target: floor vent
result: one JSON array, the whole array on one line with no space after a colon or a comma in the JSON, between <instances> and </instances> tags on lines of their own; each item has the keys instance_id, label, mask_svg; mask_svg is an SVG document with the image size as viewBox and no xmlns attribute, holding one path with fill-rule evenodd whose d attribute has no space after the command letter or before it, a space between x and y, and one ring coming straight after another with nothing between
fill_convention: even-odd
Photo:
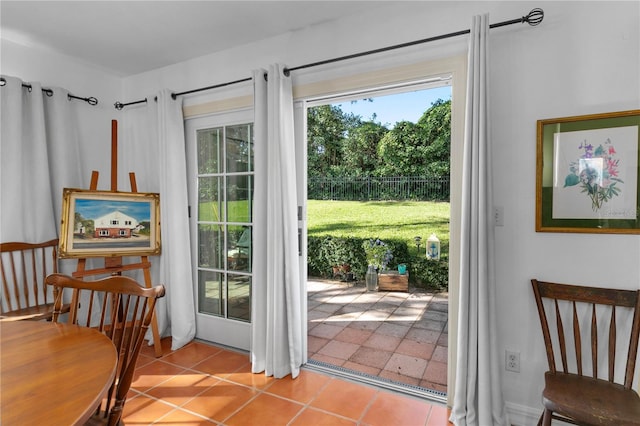
<instances>
[{"instance_id":1,"label":"floor vent","mask_svg":"<svg viewBox=\"0 0 640 426\"><path fill-rule=\"evenodd\" d=\"M447 400L447 394L442 392L425 388L419 386L402 383L352 370L311 359L302 367L308 370L320 372L337 377L348 379L362 383L411 396L417 397L442 404L446 404Z\"/></svg>"}]
</instances>

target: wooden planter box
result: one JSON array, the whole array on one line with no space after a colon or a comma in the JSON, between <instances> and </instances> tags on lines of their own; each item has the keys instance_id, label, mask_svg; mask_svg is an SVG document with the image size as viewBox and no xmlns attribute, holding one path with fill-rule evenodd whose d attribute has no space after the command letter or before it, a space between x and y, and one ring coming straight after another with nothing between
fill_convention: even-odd
<instances>
[{"instance_id":1,"label":"wooden planter box","mask_svg":"<svg viewBox=\"0 0 640 426\"><path fill-rule=\"evenodd\" d=\"M378 291L401 291L408 292L408 271L405 275L401 275L396 271L384 271L378 275Z\"/></svg>"}]
</instances>

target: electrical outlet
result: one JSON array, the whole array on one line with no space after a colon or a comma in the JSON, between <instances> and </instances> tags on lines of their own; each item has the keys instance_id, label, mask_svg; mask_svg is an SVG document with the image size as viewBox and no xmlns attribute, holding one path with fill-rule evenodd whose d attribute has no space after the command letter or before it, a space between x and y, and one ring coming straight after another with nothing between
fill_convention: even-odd
<instances>
[{"instance_id":1,"label":"electrical outlet","mask_svg":"<svg viewBox=\"0 0 640 426\"><path fill-rule=\"evenodd\" d=\"M505 357L505 370L520 373L520 354L521 353L507 350Z\"/></svg>"}]
</instances>

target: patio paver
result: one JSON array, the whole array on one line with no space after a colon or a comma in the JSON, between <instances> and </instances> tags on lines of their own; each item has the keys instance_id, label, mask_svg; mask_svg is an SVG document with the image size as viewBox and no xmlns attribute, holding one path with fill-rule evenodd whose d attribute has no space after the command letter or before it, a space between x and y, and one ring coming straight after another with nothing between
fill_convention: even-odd
<instances>
[{"instance_id":1,"label":"patio paver","mask_svg":"<svg viewBox=\"0 0 640 426\"><path fill-rule=\"evenodd\" d=\"M309 279L308 284L308 323L309 334L308 355L309 359L412 386L418 386L428 389L446 393L447 378L448 298L447 293L435 293L420 289L409 288L409 292L367 292L365 287L342 282Z\"/></svg>"}]
</instances>

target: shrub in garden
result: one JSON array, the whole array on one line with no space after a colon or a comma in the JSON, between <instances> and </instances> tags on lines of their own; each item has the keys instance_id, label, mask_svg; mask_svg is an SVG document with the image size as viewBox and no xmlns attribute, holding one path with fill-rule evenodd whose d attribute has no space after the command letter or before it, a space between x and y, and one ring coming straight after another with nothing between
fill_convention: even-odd
<instances>
[{"instance_id":1,"label":"shrub in garden","mask_svg":"<svg viewBox=\"0 0 640 426\"><path fill-rule=\"evenodd\" d=\"M410 281L415 287L438 291L448 291L448 286L449 265L446 257L439 260L430 260L423 256L415 256L410 263Z\"/></svg>"},{"instance_id":2,"label":"shrub in garden","mask_svg":"<svg viewBox=\"0 0 640 426\"><path fill-rule=\"evenodd\" d=\"M307 256L308 272L310 276L332 277L333 273L332 270L334 266L340 266L346 264L350 265L352 271L357 279L363 277L366 270L366 259L363 251L361 247L362 239L356 238L341 238L329 236L322 237L308 237L308 251Z\"/></svg>"},{"instance_id":3,"label":"shrub in garden","mask_svg":"<svg viewBox=\"0 0 640 426\"><path fill-rule=\"evenodd\" d=\"M351 237L344 238L331 236L315 237L309 236L308 241L308 256L307 260L309 276L324 277L333 277L333 267L349 264L356 280L363 280L369 263L364 246L370 243L370 239L366 239ZM387 249L394 255L387 267L389 269L396 269L398 264L405 263L408 267L410 284L415 287L438 291L446 291L448 287L448 259L445 254L439 261L427 260L423 253L413 254L409 252L408 245L405 241L385 240L383 248L386 254Z\"/></svg>"}]
</instances>

